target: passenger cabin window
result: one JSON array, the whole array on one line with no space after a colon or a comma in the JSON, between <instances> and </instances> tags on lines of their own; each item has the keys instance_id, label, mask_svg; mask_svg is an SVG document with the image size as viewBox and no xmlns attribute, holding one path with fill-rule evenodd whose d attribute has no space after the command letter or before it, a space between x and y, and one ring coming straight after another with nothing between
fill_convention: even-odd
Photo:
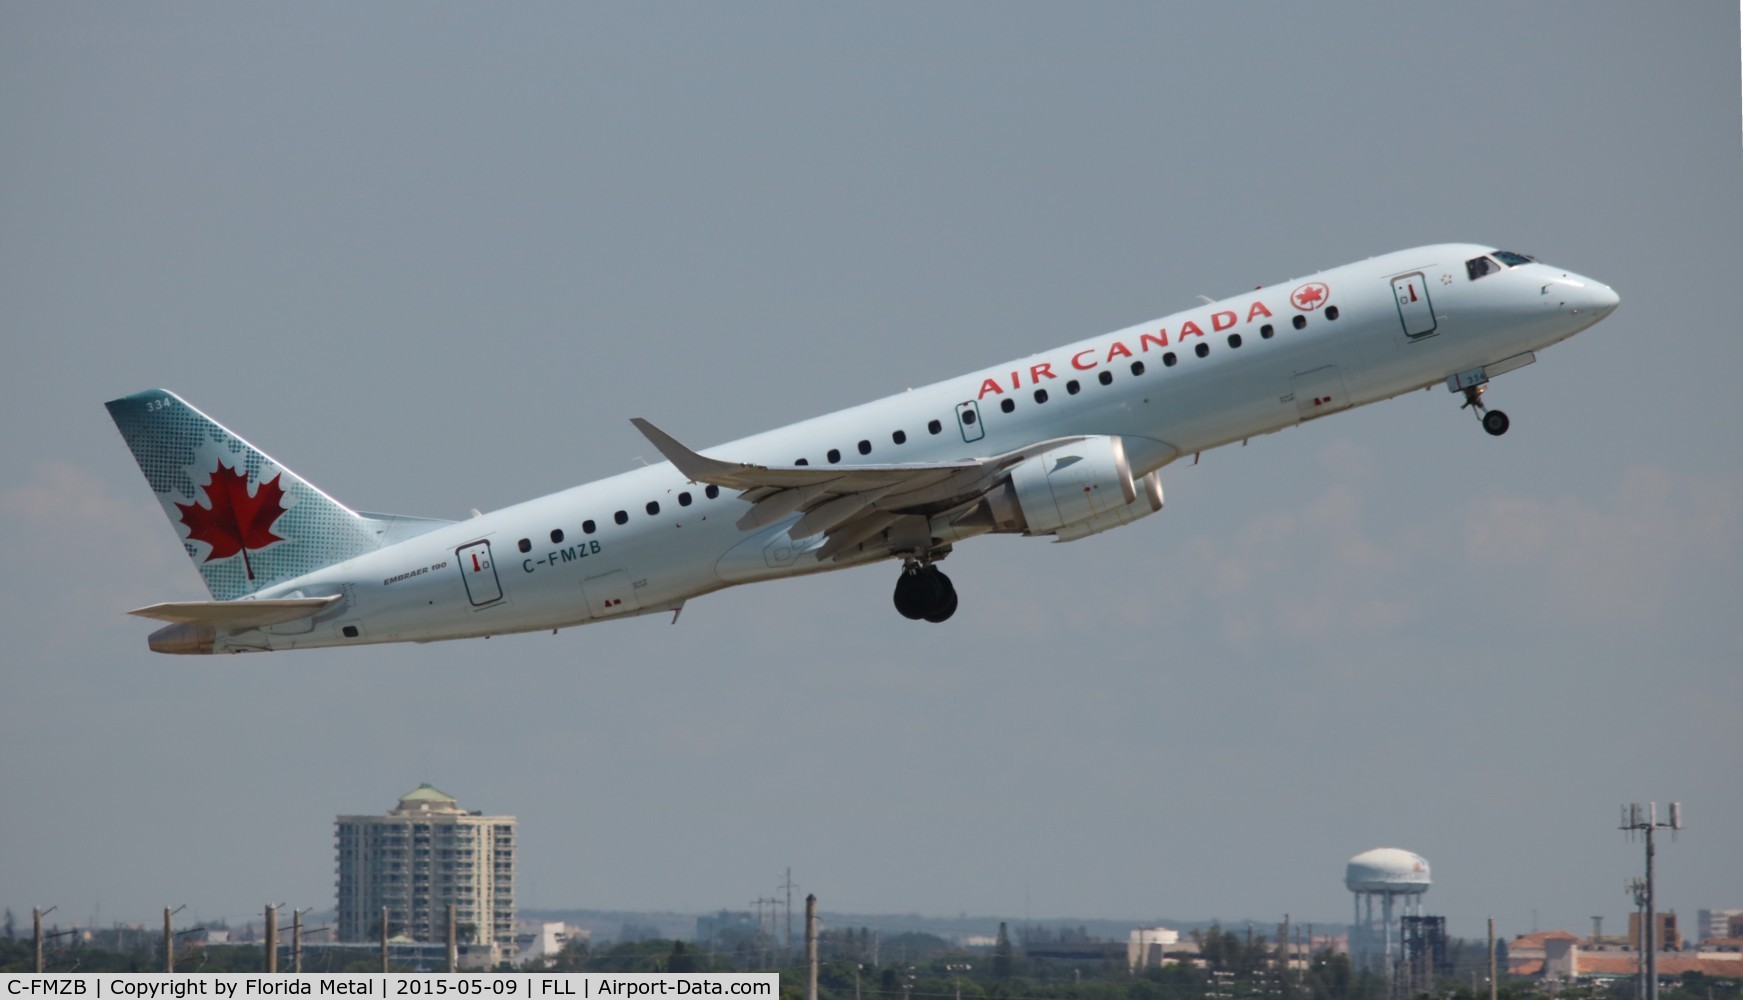
<instances>
[{"instance_id":1,"label":"passenger cabin window","mask_svg":"<svg viewBox=\"0 0 1743 1000\"><path fill-rule=\"evenodd\" d=\"M1307 320L1305 315L1298 314L1293 317L1292 322L1293 327L1298 330L1304 329L1307 324Z\"/></svg>"},{"instance_id":2,"label":"passenger cabin window","mask_svg":"<svg viewBox=\"0 0 1743 1000\"><path fill-rule=\"evenodd\" d=\"M1047 390L1043 389L1036 389L1032 395L1036 403L1045 403L1049 397Z\"/></svg>"},{"instance_id":3,"label":"passenger cabin window","mask_svg":"<svg viewBox=\"0 0 1743 1000\"><path fill-rule=\"evenodd\" d=\"M617 510L614 515L614 520L616 524L621 525L627 524L629 517L626 510Z\"/></svg>"},{"instance_id":4,"label":"passenger cabin window","mask_svg":"<svg viewBox=\"0 0 1743 1000\"><path fill-rule=\"evenodd\" d=\"M550 533L551 542L555 544L560 544L564 538L564 532L560 529L553 529Z\"/></svg>"},{"instance_id":5,"label":"passenger cabin window","mask_svg":"<svg viewBox=\"0 0 1743 1000\"><path fill-rule=\"evenodd\" d=\"M960 419L963 425L967 426L971 426L975 424L977 418L976 411L972 409L965 409L960 412Z\"/></svg>"},{"instance_id":6,"label":"passenger cabin window","mask_svg":"<svg viewBox=\"0 0 1743 1000\"><path fill-rule=\"evenodd\" d=\"M704 492L706 497L709 499L716 499L719 495L719 486L710 484L706 488Z\"/></svg>"},{"instance_id":7,"label":"passenger cabin window","mask_svg":"<svg viewBox=\"0 0 1743 1000\"><path fill-rule=\"evenodd\" d=\"M941 433L942 425L939 420L934 419L928 422L928 430L930 434L935 435Z\"/></svg>"},{"instance_id":8,"label":"passenger cabin window","mask_svg":"<svg viewBox=\"0 0 1743 1000\"><path fill-rule=\"evenodd\" d=\"M796 459L794 464L798 466L808 466L809 463L807 458L802 457Z\"/></svg>"},{"instance_id":9,"label":"passenger cabin window","mask_svg":"<svg viewBox=\"0 0 1743 1000\"><path fill-rule=\"evenodd\" d=\"M518 541L518 548L520 552L525 553L530 552L531 545L530 539L523 538Z\"/></svg>"},{"instance_id":10,"label":"passenger cabin window","mask_svg":"<svg viewBox=\"0 0 1743 1000\"><path fill-rule=\"evenodd\" d=\"M1227 344L1232 348L1238 348L1243 344L1243 339L1239 333L1233 333L1227 336Z\"/></svg>"},{"instance_id":11,"label":"passenger cabin window","mask_svg":"<svg viewBox=\"0 0 1743 1000\"><path fill-rule=\"evenodd\" d=\"M1144 374L1146 369L1143 361L1133 361L1130 367L1131 373L1135 376L1140 376Z\"/></svg>"},{"instance_id":12,"label":"passenger cabin window","mask_svg":"<svg viewBox=\"0 0 1743 1000\"><path fill-rule=\"evenodd\" d=\"M1178 358L1175 352L1170 351L1165 353L1161 356L1165 367L1174 367L1178 362Z\"/></svg>"},{"instance_id":13,"label":"passenger cabin window","mask_svg":"<svg viewBox=\"0 0 1743 1000\"><path fill-rule=\"evenodd\" d=\"M595 521L588 519L583 522L582 527L584 534L591 535L595 533L597 528Z\"/></svg>"},{"instance_id":14,"label":"passenger cabin window","mask_svg":"<svg viewBox=\"0 0 1743 1000\"><path fill-rule=\"evenodd\" d=\"M892 440L896 445L900 445L904 444L907 438L904 430L895 430L892 435Z\"/></svg>"},{"instance_id":15,"label":"passenger cabin window","mask_svg":"<svg viewBox=\"0 0 1743 1000\"><path fill-rule=\"evenodd\" d=\"M1334 305L1325 307L1325 315L1327 320L1334 321L1338 319L1340 314L1338 307Z\"/></svg>"},{"instance_id":16,"label":"passenger cabin window","mask_svg":"<svg viewBox=\"0 0 1743 1000\"><path fill-rule=\"evenodd\" d=\"M1203 358L1208 356L1210 349L1207 343L1199 342L1195 347L1195 352L1198 357Z\"/></svg>"},{"instance_id":17,"label":"passenger cabin window","mask_svg":"<svg viewBox=\"0 0 1743 1000\"><path fill-rule=\"evenodd\" d=\"M1486 256L1480 256L1466 261L1467 274L1470 280L1474 281L1489 275L1500 272L1503 268L1498 262Z\"/></svg>"},{"instance_id":18,"label":"passenger cabin window","mask_svg":"<svg viewBox=\"0 0 1743 1000\"><path fill-rule=\"evenodd\" d=\"M1262 339L1271 339L1274 335L1274 328L1272 324L1264 324L1261 328L1261 335Z\"/></svg>"},{"instance_id":19,"label":"passenger cabin window","mask_svg":"<svg viewBox=\"0 0 1743 1000\"><path fill-rule=\"evenodd\" d=\"M872 449L871 444L869 440L861 440L858 444L858 450L861 455L869 455Z\"/></svg>"},{"instance_id":20,"label":"passenger cabin window","mask_svg":"<svg viewBox=\"0 0 1743 1000\"><path fill-rule=\"evenodd\" d=\"M836 464L840 462L841 458L841 452L837 449L830 449L826 454L827 461L831 464Z\"/></svg>"},{"instance_id":21,"label":"passenger cabin window","mask_svg":"<svg viewBox=\"0 0 1743 1000\"><path fill-rule=\"evenodd\" d=\"M1015 408L1015 404L1013 399L1008 398L1001 400L1000 407L1002 411L1007 414L1013 412Z\"/></svg>"},{"instance_id":22,"label":"passenger cabin window","mask_svg":"<svg viewBox=\"0 0 1743 1000\"><path fill-rule=\"evenodd\" d=\"M693 499L689 492L681 492L677 495L680 506L686 507L692 505Z\"/></svg>"},{"instance_id":23,"label":"passenger cabin window","mask_svg":"<svg viewBox=\"0 0 1743 1000\"><path fill-rule=\"evenodd\" d=\"M1112 384L1113 379L1113 372L1104 370L1098 374L1098 381L1104 386Z\"/></svg>"},{"instance_id":24,"label":"passenger cabin window","mask_svg":"<svg viewBox=\"0 0 1743 1000\"><path fill-rule=\"evenodd\" d=\"M658 515L660 511L660 504L656 501L649 501L645 507L647 514L651 516Z\"/></svg>"},{"instance_id":25,"label":"passenger cabin window","mask_svg":"<svg viewBox=\"0 0 1743 1000\"><path fill-rule=\"evenodd\" d=\"M1066 388L1069 395L1075 395L1080 392L1081 386L1078 380L1073 379L1068 381Z\"/></svg>"}]
</instances>

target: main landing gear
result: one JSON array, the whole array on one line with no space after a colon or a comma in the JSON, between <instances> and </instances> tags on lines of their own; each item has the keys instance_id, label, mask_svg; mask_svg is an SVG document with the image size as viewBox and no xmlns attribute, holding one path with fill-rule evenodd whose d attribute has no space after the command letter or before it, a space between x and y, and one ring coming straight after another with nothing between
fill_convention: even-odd
<instances>
[{"instance_id":1,"label":"main landing gear","mask_svg":"<svg viewBox=\"0 0 1743 1000\"><path fill-rule=\"evenodd\" d=\"M1474 408L1484 430L1492 436L1499 436L1506 433L1510 426L1510 419L1503 411L1486 409L1480 398L1486 390L1486 383L1466 387L1463 391L1465 400L1460 409Z\"/></svg>"},{"instance_id":2,"label":"main landing gear","mask_svg":"<svg viewBox=\"0 0 1743 1000\"><path fill-rule=\"evenodd\" d=\"M912 620L924 620L935 623L944 622L954 614L958 605L957 593L950 579L933 564L909 560L905 564L894 591L894 604L899 613Z\"/></svg>"}]
</instances>

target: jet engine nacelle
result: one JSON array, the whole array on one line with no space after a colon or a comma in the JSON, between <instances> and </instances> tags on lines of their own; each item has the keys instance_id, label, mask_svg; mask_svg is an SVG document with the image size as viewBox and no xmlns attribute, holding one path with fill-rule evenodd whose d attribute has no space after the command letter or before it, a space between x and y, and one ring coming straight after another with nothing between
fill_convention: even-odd
<instances>
[{"instance_id":1,"label":"jet engine nacelle","mask_svg":"<svg viewBox=\"0 0 1743 1000\"><path fill-rule=\"evenodd\" d=\"M1059 541L1075 540L1130 523L1163 508L1163 494L1158 470L1134 481L1120 437L1096 436L1049 450L1013 468L1007 481L988 495L986 504L996 531L1034 535L1055 534Z\"/></svg>"}]
</instances>

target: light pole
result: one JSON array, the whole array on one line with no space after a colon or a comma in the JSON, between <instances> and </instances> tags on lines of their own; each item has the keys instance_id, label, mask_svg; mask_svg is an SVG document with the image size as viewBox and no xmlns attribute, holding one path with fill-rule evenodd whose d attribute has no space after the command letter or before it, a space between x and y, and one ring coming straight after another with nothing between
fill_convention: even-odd
<instances>
[{"instance_id":1,"label":"light pole","mask_svg":"<svg viewBox=\"0 0 1743 1000\"><path fill-rule=\"evenodd\" d=\"M265 934L264 948L265 956L265 971L269 974L277 974L278 952L277 941L278 933L277 912L287 904L283 902L267 905L264 912Z\"/></svg>"},{"instance_id":2,"label":"light pole","mask_svg":"<svg viewBox=\"0 0 1743 1000\"><path fill-rule=\"evenodd\" d=\"M174 973L174 935L172 919L175 914L186 908L186 903L172 909L165 907L163 920L165 973Z\"/></svg>"},{"instance_id":3,"label":"light pole","mask_svg":"<svg viewBox=\"0 0 1743 1000\"><path fill-rule=\"evenodd\" d=\"M962 971L972 970L972 965L968 963L950 963L946 965L946 970L952 973L955 990L955 1000L961 1000L961 989L960 978Z\"/></svg>"},{"instance_id":4,"label":"light pole","mask_svg":"<svg viewBox=\"0 0 1743 1000\"><path fill-rule=\"evenodd\" d=\"M45 910L33 908L33 937L35 958L34 963L36 972L41 973L45 971L43 945L42 918L58 908L58 904Z\"/></svg>"},{"instance_id":5,"label":"light pole","mask_svg":"<svg viewBox=\"0 0 1743 1000\"><path fill-rule=\"evenodd\" d=\"M312 907L299 910L293 910L293 972L298 974L302 973L302 916L312 911Z\"/></svg>"}]
</instances>

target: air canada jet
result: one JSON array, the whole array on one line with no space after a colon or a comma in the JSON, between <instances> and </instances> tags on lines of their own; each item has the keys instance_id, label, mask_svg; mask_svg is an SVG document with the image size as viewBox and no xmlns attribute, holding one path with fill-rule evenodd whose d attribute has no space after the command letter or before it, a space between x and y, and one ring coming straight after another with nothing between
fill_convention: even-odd
<instances>
[{"instance_id":1,"label":"air canada jet","mask_svg":"<svg viewBox=\"0 0 1743 1000\"><path fill-rule=\"evenodd\" d=\"M149 389L106 405L214 600L156 604L131 613L170 623L149 636L150 649L167 653L244 652L463 638L562 628L626 616L678 612L693 598L735 585L897 559L895 609L906 618L943 623L959 607L956 588L938 566L958 542L992 532L1073 541L1141 520L1164 506L1160 470L1180 458L1442 383L1492 436L1508 431L1509 417L1483 403L1490 379L1534 362L1536 353L1594 325L1617 307L1618 295L1604 284L1518 254L1478 245L1444 244L1399 251L1246 293L698 452L644 418L631 421L667 461L460 521L361 512L340 503L168 391Z\"/></svg>"}]
</instances>

